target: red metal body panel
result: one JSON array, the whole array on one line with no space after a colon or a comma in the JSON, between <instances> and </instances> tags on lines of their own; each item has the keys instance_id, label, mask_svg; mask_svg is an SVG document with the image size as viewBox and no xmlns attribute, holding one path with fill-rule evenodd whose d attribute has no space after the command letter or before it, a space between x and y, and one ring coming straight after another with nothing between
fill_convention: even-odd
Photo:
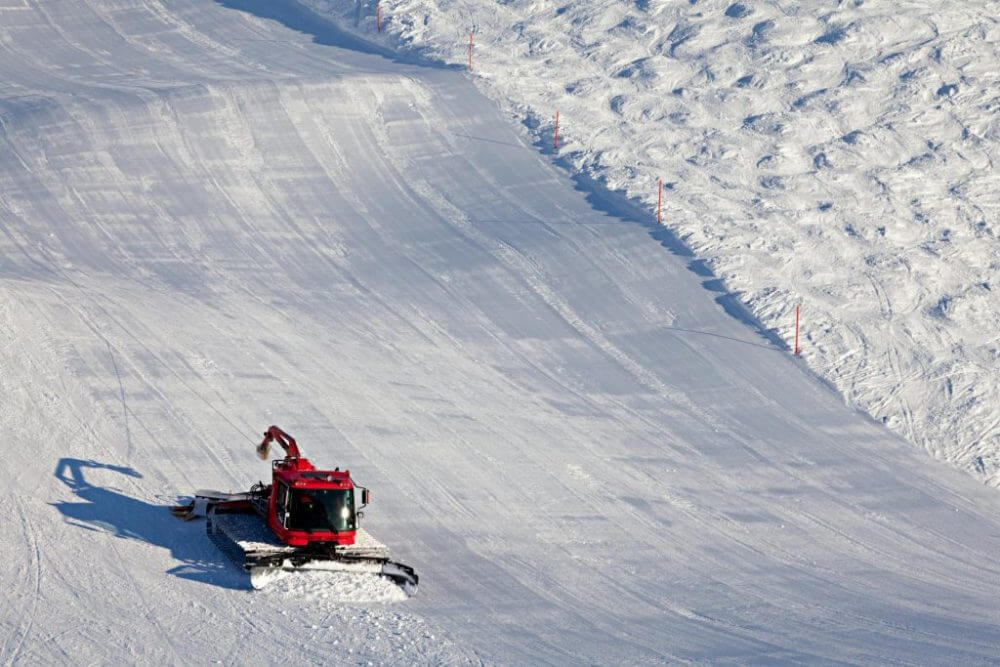
<instances>
[{"instance_id":1,"label":"red metal body panel","mask_svg":"<svg viewBox=\"0 0 1000 667\"><path fill-rule=\"evenodd\" d=\"M278 520L277 503L279 485L283 484L289 491L302 490L348 489L353 490L355 486L348 470L320 471L312 463L301 455L294 439L276 426L272 426L264 433L264 439L257 450L267 452L266 447L273 441L277 441L287 453L284 459L274 461L272 465L272 484L268 503L267 522L270 529L280 541L291 546L306 546L311 543L332 543L342 545L351 545L355 543L356 531L307 531L288 529Z\"/></svg>"}]
</instances>

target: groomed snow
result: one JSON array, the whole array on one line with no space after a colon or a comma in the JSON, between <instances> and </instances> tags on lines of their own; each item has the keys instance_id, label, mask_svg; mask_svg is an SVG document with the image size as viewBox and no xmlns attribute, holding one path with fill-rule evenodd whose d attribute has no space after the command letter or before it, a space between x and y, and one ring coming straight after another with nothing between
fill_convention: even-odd
<instances>
[{"instance_id":1,"label":"groomed snow","mask_svg":"<svg viewBox=\"0 0 1000 667\"><path fill-rule=\"evenodd\" d=\"M475 31L474 69L481 89L501 103L507 115L528 124L542 146L551 146L555 110L561 110L562 163L655 208L657 177L667 182L665 221L750 308L756 318L791 344L795 304L803 307L803 353L809 365L841 391L850 405L859 407L919 447L962 468L992 486L1000 486L1000 194L996 185L1000 146L1000 2L760 0L485 2L474 0L382 0L385 40L464 67L469 31ZM374 31L374 1L300 0L366 34Z\"/></svg>"},{"instance_id":2,"label":"groomed snow","mask_svg":"<svg viewBox=\"0 0 1000 667\"><path fill-rule=\"evenodd\" d=\"M995 660L1000 642L1000 500L993 489L925 456L884 427L851 410L803 364L733 313L725 294L706 288L696 260L623 202L553 166L460 69L414 62L359 41L282 0L0 0L0 419L7 455L0 476L0 664L577 664L811 662L976 664ZM253 454L263 429L274 422L290 432L314 463L345 467L375 495L363 524L420 575L420 593L402 603L333 601L306 578L256 592L195 524L176 521L165 509L174 497L201 488L241 491L270 472Z\"/></svg>"},{"instance_id":3,"label":"groomed snow","mask_svg":"<svg viewBox=\"0 0 1000 667\"><path fill-rule=\"evenodd\" d=\"M296 573L277 570L254 582L254 587L262 591L277 605L294 605L298 603L316 602L327 608L336 609L340 603L361 603L366 602L389 603L402 602L410 597L406 592L387 578L374 575L362 576L333 572L304 572Z\"/></svg>"}]
</instances>

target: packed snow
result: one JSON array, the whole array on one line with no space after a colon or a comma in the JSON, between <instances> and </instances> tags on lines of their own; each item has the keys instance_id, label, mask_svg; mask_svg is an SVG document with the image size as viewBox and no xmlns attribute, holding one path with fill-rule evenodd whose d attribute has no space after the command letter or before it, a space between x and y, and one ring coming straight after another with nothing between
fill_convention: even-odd
<instances>
[{"instance_id":1,"label":"packed snow","mask_svg":"<svg viewBox=\"0 0 1000 667\"><path fill-rule=\"evenodd\" d=\"M369 18L358 10L352 36L288 0L0 0L0 420L8 456L0 474L0 664L576 664L821 662L978 664L995 660L1000 642L1000 500L995 490L925 455L879 423L843 405L843 400L715 284L699 259L629 201L557 164L475 84L507 77L480 46L482 77L404 53L359 38ZM261 591L208 540L200 523L176 521L165 507L201 487L243 492L270 472L253 451L269 424L282 425L317 466L340 466L375 494L363 524L420 575L420 594L390 603L374 581L284 578ZM670 192L671 217L680 217L686 187L709 195L705 173L692 165ZM562 106L568 158L582 159L580 112ZM767 124L736 133L732 150L751 153ZM387 25L402 21L387 2ZM818 355L814 328L807 354Z\"/></svg>"},{"instance_id":2,"label":"packed snow","mask_svg":"<svg viewBox=\"0 0 1000 667\"><path fill-rule=\"evenodd\" d=\"M327 607L336 607L336 603L351 603L372 602L387 603L400 602L410 598L407 592L387 578L375 575L352 575L344 573L307 571L298 573L276 570L268 572L253 582L254 588L265 591L270 597L277 598L276 604L294 604L306 601L316 601Z\"/></svg>"},{"instance_id":3,"label":"packed snow","mask_svg":"<svg viewBox=\"0 0 1000 667\"><path fill-rule=\"evenodd\" d=\"M648 212L656 206L658 177L666 183L664 221L738 295L762 324L792 344L795 305L802 305L802 351L809 365L838 388L846 399L926 451L954 463L992 486L1000 486L1000 195L996 186L1000 141L1000 2L761 0L490 2L474 0L381 0L385 38L452 64L467 65L468 32L474 32L474 69L481 89L502 104L507 115L528 125L540 146L551 147L556 109L561 113L561 163L645 204ZM366 33L374 30L375 0L300 0Z\"/></svg>"}]
</instances>

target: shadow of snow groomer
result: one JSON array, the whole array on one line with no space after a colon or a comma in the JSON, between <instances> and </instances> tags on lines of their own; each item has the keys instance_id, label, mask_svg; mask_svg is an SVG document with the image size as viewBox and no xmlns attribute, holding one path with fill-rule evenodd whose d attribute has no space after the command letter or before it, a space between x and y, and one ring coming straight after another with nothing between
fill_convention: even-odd
<instances>
[{"instance_id":1,"label":"shadow of snow groomer","mask_svg":"<svg viewBox=\"0 0 1000 667\"><path fill-rule=\"evenodd\" d=\"M170 556L181 563L167 570L170 575L228 588L247 589L247 582L234 571L202 534L181 529L164 509L164 505L151 503L128 495L116 488L98 486L87 480L86 471L108 471L139 480L143 477L135 468L73 458L63 458L57 463L54 476L70 489L81 502L62 501L51 503L64 517L67 524L86 530L111 534L117 538L137 541L151 546L169 550Z\"/></svg>"}]
</instances>

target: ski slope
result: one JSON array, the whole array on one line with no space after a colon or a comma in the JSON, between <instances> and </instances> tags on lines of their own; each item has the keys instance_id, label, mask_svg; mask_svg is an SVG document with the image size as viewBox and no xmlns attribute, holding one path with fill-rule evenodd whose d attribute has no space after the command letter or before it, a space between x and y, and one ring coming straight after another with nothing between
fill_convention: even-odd
<instances>
[{"instance_id":1,"label":"ski slope","mask_svg":"<svg viewBox=\"0 0 1000 667\"><path fill-rule=\"evenodd\" d=\"M972 663L995 660L1000 646L1000 503L994 490L920 454L885 428L854 412L745 314L683 247L621 201L554 167L459 70L394 56L280 0L0 0L0 419L8 449L0 496L5 522L0 544L0 659L4 664L491 663L516 664L811 661ZM351 591L343 582L292 580L256 593L194 525L173 520L164 508L176 494L202 487L241 490L267 474L252 446L271 422L288 429L314 462L345 467L375 495L365 526L422 576L419 595L393 604L382 589Z\"/></svg>"},{"instance_id":2,"label":"ski slope","mask_svg":"<svg viewBox=\"0 0 1000 667\"><path fill-rule=\"evenodd\" d=\"M1000 486L1000 354L996 333L1000 325L997 165L1000 160L1000 3L995 0L937 1L719 0L551 2L455 0L386 0L381 3L385 41L453 63L466 64L468 31L474 31L476 83L517 121L529 124L540 143L551 145L556 110L561 110L561 159L570 167L655 208L658 177L665 182L663 218L767 327L790 338L796 305L802 305L805 361L856 406L934 456L950 462L991 486ZM299 0L366 33L375 30L375 1Z\"/></svg>"}]
</instances>

